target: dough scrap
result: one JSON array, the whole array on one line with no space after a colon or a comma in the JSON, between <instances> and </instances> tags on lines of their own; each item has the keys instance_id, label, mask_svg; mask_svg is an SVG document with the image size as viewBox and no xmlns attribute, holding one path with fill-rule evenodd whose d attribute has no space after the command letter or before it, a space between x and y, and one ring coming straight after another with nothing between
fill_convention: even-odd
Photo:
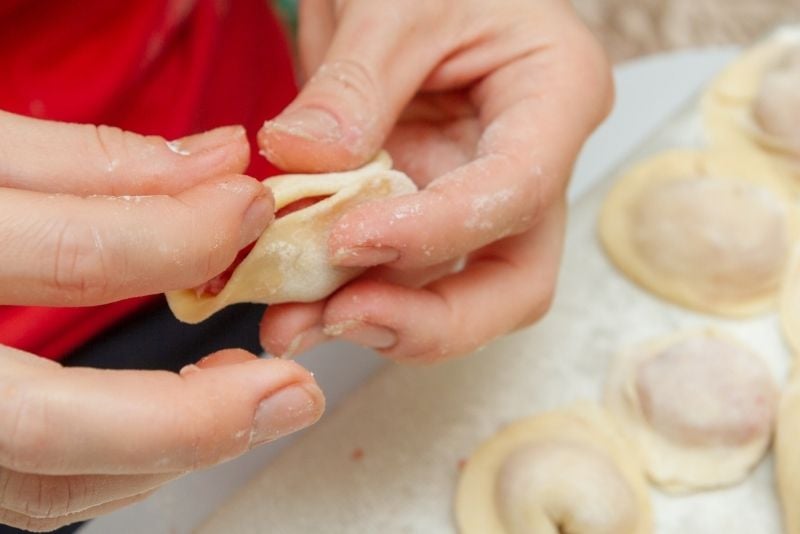
<instances>
[{"instance_id":1,"label":"dough scrap","mask_svg":"<svg viewBox=\"0 0 800 534\"><path fill-rule=\"evenodd\" d=\"M800 375L796 367L781 397L777 418L774 449L774 463L779 499L781 504L785 534L800 534Z\"/></svg>"},{"instance_id":2,"label":"dough scrap","mask_svg":"<svg viewBox=\"0 0 800 534\"><path fill-rule=\"evenodd\" d=\"M759 152L769 157L775 167L796 192L800 192L800 32L784 32L750 49L728 67L714 80L705 93L702 100L703 121L713 145Z\"/></svg>"},{"instance_id":3,"label":"dough scrap","mask_svg":"<svg viewBox=\"0 0 800 534\"><path fill-rule=\"evenodd\" d=\"M482 444L466 464L460 478L455 501L456 520L461 534L557 534L564 531L573 534L644 534L652 531L652 516L649 492L636 452L621 434L612 418L600 407L585 402L566 409L541 414L513 423Z\"/></svg>"},{"instance_id":4,"label":"dough scrap","mask_svg":"<svg viewBox=\"0 0 800 534\"><path fill-rule=\"evenodd\" d=\"M331 227L346 211L363 202L375 199L412 193L417 190L414 184L404 173L391 169L392 163L387 153L382 152L374 161L357 170L336 173L284 175L268 179L263 183L273 191L276 211L304 199L326 198L277 219L267 228L244 259L234 270L222 290L217 295L201 294L195 288L166 293L168 303L175 316L184 323L199 323L229 304L246 302L272 304L291 302L311 302L324 298L348 281L364 271L360 268L339 267L329 264L327 242Z\"/></svg>"},{"instance_id":5,"label":"dough scrap","mask_svg":"<svg viewBox=\"0 0 800 534\"><path fill-rule=\"evenodd\" d=\"M791 194L761 158L752 158L744 153L675 150L662 153L636 165L617 181L604 202L599 223L599 236L608 255L620 270L644 288L665 299L695 310L727 316L750 316L770 309L773 305L789 259L791 246L797 233L797 215L791 201Z\"/></svg>"},{"instance_id":6,"label":"dough scrap","mask_svg":"<svg viewBox=\"0 0 800 534\"><path fill-rule=\"evenodd\" d=\"M613 364L606 386L606 404L641 450L649 478L666 491L679 493L730 485L744 479L766 453L771 437L778 396L778 388L764 361L737 340L711 328L681 332L634 347L619 354Z\"/></svg>"}]
</instances>

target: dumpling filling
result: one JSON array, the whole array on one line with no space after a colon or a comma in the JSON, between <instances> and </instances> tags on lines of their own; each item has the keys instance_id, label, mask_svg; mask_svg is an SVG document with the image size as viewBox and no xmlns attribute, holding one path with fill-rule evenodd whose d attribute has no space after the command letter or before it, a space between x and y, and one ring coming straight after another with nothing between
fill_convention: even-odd
<instances>
[{"instance_id":1,"label":"dumpling filling","mask_svg":"<svg viewBox=\"0 0 800 534\"><path fill-rule=\"evenodd\" d=\"M764 364L743 348L714 337L691 337L668 348L641 364L636 374L636 390L645 417L654 430L673 441L692 446L733 446L748 443L769 432L773 421L776 400L771 378Z\"/></svg>"}]
</instances>

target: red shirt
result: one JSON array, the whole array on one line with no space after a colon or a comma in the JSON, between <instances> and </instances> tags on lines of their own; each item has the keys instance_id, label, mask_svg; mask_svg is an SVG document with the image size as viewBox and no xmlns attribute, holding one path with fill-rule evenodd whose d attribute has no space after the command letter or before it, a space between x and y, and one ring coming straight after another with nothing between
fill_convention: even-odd
<instances>
[{"instance_id":1,"label":"red shirt","mask_svg":"<svg viewBox=\"0 0 800 534\"><path fill-rule=\"evenodd\" d=\"M297 93L284 34L264 0L5 0L0 3L0 110L55 120L112 125L144 134L157 134L171 139L228 124L244 124L252 142L263 121L276 115ZM102 306L79 308L56 308L0 306L0 342L57 360L124 316L153 301L154 297L145 297ZM263 158L254 157L248 174L262 178L275 172Z\"/></svg>"}]
</instances>

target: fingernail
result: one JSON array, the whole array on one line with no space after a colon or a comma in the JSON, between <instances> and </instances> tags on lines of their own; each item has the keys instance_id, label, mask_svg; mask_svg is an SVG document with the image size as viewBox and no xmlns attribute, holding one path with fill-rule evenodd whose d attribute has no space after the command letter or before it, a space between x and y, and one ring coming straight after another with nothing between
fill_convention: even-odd
<instances>
[{"instance_id":1,"label":"fingernail","mask_svg":"<svg viewBox=\"0 0 800 534\"><path fill-rule=\"evenodd\" d=\"M354 267L368 267L390 262L397 260L400 256L399 251L393 248L387 247L356 247L348 249L341 249L336 252L333 259L334 264L341 266Z\"/></svg>"},{"instance_id":2,"label":"fingernail","mask_svg":"<svg viewBox=\"0 0 800 534\"><path fill-rule=\"evenodd\" d=\"M200 371L200 369L197 365L193 364L188 364L181 368L179 372L179 375L183 376L187 376L191 374L193 374Z\"/></svg>"},{"instance_id":3,"label":"fingernail","mask_svg":"<svg viewBox=\"0 0 800 534\"><path fill-rule=\"evenodd\" d=\"M269 442L302 429L311 425L319 419L324 409L324 396L317 386L310 384L289 386L273 394L261 402L256 410L250 438L250 448Z\"/></svg>"},{"instance_id":4,"label":"fingernail","mask_svg":"<svg viewBox=\"0 0 800 534\"><path fill-rule=\"evenodd\" d=\"M223 349L202 358L197 362L195 366L198 370L202 370L228 366L246 362L257 359L256 356L243 350L227 350Z\"/></svg>"},{"instance_id":5,"label":"fingernail","mask_svg":"<svg viewBox=\"0 0 800 534\"><path fill-rule=\"evenodd\" d=\"M316 325L295 336L292 340L284 353L278 356L280 359L292 359L298 355L309 350L314 347L330 339L324 332L322 326Z\"/></svg>"},{"instance_id":6,"label":"fingernail","mask_svg":"<svg viewBox=\"0 0 800 534\"><path fill-rule=\"evenodd\" d=\"M317 108L299 108L280 115L274 119L263 124L265 129L271 129L290 134L290 135L311 140L332 142L342 138L342 130L336 118L328 112Z\"/></svg>"},{"instance_id":7,"label":"fingernail","mask_svg":"<svg viewBox=\"0 0 800 534\"><path fill-rule=\"evenodd\" d=\"M240 139L246 135L245 129L241 126L227 126L218 128L202 133L167 142L168 148L175 153L184 156L190 156L203 152L213 150L234 142Z\"/></svg>"},{"instance_id":8,"label":"fingernail","mask_svg":"<svg viewBox=\"0 0 800 534\"><path fill-rule=\"evenodd\" d=\"M336 325L326 327L324 331L327 335L351 341L357 344L375 349L387 349L392 347L397 344L398 340L396 332L390 329L385 327L359 321L352 321Z\"/></svg>"},{"instance_id":9,"label":"fingernail","mask_svg":"<svg viewBox=\"0 0 800 534\"><path fill-rule=\"evenodd\" d=\"M265 194L256 198L247 209L243 217L240 229L240 241L239 248L242 248L259 238L266 228L271 220L273 205Z\"/></svg>"}]
</instances>

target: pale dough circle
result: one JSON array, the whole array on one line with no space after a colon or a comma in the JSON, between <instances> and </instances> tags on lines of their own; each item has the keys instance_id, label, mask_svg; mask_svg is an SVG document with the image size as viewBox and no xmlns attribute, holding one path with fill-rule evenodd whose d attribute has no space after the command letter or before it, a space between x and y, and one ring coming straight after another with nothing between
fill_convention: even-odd
<instances>
[{"instance_id":1,"label":"pale dough circle","mask_svg":"<svg viewBox=\"0 0 800 534\"><path fill-rule=\"evenodd\" d=\"M723 71L709 86L702 98L703 122L713 145L733 149L754 151L769 157L776 170L796 191L800 192L800 113L800 32L784 32L748 50Z\"/></svg>"},{"instance_id":2,"label":"pale dough circle","mask_svg":"<svg viewBox=\"0 0 800 534\"><path fill-rule=\"evenodd\" d=\"M391 169L392 163L388 155L383 151L374 161L357 170L336 173L284 175L268 179L264 183L274 194L276 211L300 200L323 196L328 197L310 206L290 213L270 224L241 263L235 268L224 288L216 295L199 295L193 288L166 293L168 303L175 316L184 323L199 323L227 305L244 302L274 304L289 302L310 302L322 299L362 272L361 268L338 267L331 265L328 259L328 237L332 226L343 214L357 205L370 200L416 192L416 185L402 172Z\"/></svg>"},{"instance_id":3,"label":"pale dough circle","mask_svg":"<svg viewBox=\"0 0 800 534\"><path fill-rule=\"evenodd\" d=\"M695 310L729 316L746 316L765 311L773 306L790 254L790 247L797 233L797 215L786 187L773 174L762 158L751 158L739 153L674 150L657 155L634 166L615 183L602 208L599 223L599 235L606 252L619 269L644 288L665 299Z\"/></svg>"},{"instance_id":4,"label":"pale dough circle","mask_svg":"<svg viewBox=\"0 0 800 534\"><path fill-rule=\"evenodd\" d=\"M573 534L644 534L653 530L649 492L635 449L619 432L613 419L600 407L586 403L557 411L540 414L511 424L482 444L465 465L459 481L455 502L456 521L461 534L557 534L564 531Z\"/></svg>"},{"instance_id":5,"label":"pale dough circle","mask_svg":"<svg viewBox=\"0 0 800 534\"><path fill-rule=\"evenodd\" d=\"M778 395L778 388L764 361L735 339L711 328L678 333L637 346L620 353L613 363L606 387L606 403L631 439L639 445L648 475L655 484L670 492L684 492L730 485L743 479L766 453L771 437Z\"/></svg>"},{"instance_id":6,"label":"pale dough circle","mask_svg":"<svg viewBox=\"0 0 800 534\"><path fill-rule=\"evenodd\" d=\"M777 418L774 449L775 472L777 480L778 494L782 509L785 534L800 534L800 375L795 367L781 398Z\"/></svg>"}]
</instances>

